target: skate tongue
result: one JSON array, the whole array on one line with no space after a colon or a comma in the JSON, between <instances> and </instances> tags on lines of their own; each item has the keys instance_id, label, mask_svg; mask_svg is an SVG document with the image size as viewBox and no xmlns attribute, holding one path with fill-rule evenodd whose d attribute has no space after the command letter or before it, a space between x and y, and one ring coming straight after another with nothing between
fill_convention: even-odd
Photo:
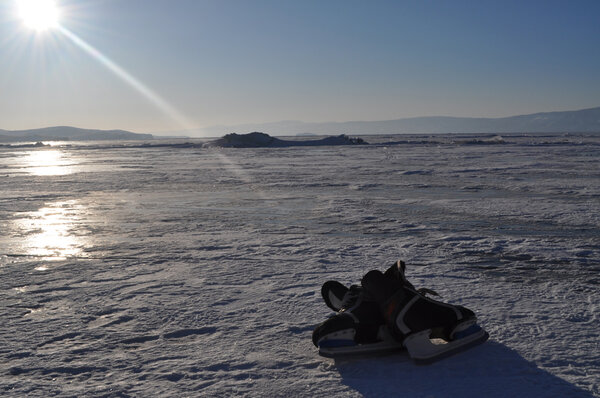
<instances>
[{"instance_id":1,"label":"skate tongue","mask_svg":"<svg viewBox=\"0 0 600 398\"><path fill-rule=\"evenodd\" d=\"M404 277L406 267L405 263L401 260L398 260L386 270L384 274L387 277L403 280L405 280L405 275Z\"/></svg>"},{"instance_id":2,"label":"skate tongue","mask_svg":"<svg viewBox=\"0 0 600 398\"><path fill-rule=\"evenodd\" d=\"M385 271L384 275L389 278L398 280L402 282L406 286L410 288L414 289L414 286L407 280L405 275L406 267L405 262L401 260L397 260L392 266Z\"/></svg>"}]
</instances>

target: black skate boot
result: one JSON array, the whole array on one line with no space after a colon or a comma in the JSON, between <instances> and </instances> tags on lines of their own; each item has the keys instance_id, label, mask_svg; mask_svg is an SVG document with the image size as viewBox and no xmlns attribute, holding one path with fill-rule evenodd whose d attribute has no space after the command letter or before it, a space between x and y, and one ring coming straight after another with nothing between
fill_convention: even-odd
<instances>
[{"instance_id":1,"label":"black skate boot","mask_svg":"<svg viewBox=\"0 0 600 398\"><path fill-rule=\"evenodd\" d=\"M418 291L404 278L395 278L376 270L366 273L362 280L363 291L374 299L378 304L384 318L393 336L406 347L411 357L419 364L429 363L484 342L488 337L487 332L477 325L475 314L467 308L444 303L425 297L424 290Z\"/></svg>"},{"instance_id":2,"label":"black skate boot","mask_svg":"<svg viewBox=\"0 0 600 398\"><path fill-rule=\"evenodd\" d=\"M346 294L356 295L358 291L362 290L362 287L354 285L349 288L337 281L331 280L326 282L322 285L321 292L322 296L327 306L336 312L340 311L343 307L344 301L349 302L348 300L351 300L350 296L346 300ZM403 261L398 260L385 271L384 275L389 278L398 280L407 286L414 289L413 285L408 282L405 276L406 265ZM435 291L425 288L417 289L417 291L423 294L430 294L435 296L439 296Z\"/></svg>"},{"instance_id":3,"label":"black skate boot","mask_svg":"<svg viewBox=\"0 0 600 398\"><path fill-rule=\"evenodd\" d=\"M322 291L324 299L330 308L334 309L339 306L338 313L316 327L312 335L313 344L318 347L320 355L330 357L352 354L364 354L403 348L402 346L390 336L384 319L381 313L377 302L367 295L362 287L354 285L349 288L334 280L324 283ZM329 293L333 296L333 300L328 301Z\"/></svg>"}]
</instances>

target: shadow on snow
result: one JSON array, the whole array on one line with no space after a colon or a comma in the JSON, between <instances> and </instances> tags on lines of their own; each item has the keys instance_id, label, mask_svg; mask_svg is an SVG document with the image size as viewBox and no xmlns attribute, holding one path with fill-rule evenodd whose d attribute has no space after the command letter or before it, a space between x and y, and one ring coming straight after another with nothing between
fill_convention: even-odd
<instances>
[{"instance_id":1,"label":"shadow on snow","mask_svg":"<svg viewBox=\"0 0 600 398\"><path fill-rule=\"evenodd\" d=\"M490 341L469 351L426 366L416 366L404 351L384 356L344 359L337 359L335 364L343 379L343 383L367 397L399 396L404 397L531 397L594 397L591 393L581 389L539 368L534 364L526 360L515 351L497 342Z\"/></svg>"}]
</instances>

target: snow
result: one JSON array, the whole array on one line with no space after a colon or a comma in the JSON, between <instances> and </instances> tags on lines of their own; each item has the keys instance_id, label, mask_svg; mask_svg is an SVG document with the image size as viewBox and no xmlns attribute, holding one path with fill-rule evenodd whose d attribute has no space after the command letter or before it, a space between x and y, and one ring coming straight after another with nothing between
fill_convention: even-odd
<instances>
[{"instance_id":1,"label":"snow","mask_svg":"<svg viewBox=\"0 0 600 398\"><path fill-rule=\"evenodd\" d=\"M337 396L476 397L533 396L600 397L599 319L600 249L600 137L592 135L503 135L501 141L493 136L396 136L369 138L370 146L239 149L210 149L178 143L67 143L48 148L0 147L0 321L0 390L3 396ZM429 366L415 366L405 353L340 360L320 358L310 338L313 327L331 314L320 297L320 285L330 278L354 284L371 268L385 269L399 257L407 261L407 277L417 287L429 287L441 294L443 300L472 308L491 339L481 346Z\"/></svg>"}]
</instances>

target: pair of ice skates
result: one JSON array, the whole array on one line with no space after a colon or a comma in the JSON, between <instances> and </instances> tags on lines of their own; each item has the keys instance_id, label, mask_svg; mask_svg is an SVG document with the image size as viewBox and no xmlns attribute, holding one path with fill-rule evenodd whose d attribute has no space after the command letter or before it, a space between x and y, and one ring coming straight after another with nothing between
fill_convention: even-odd
<instances>
[{"instance_id":1,"label":"pair of ice skates","mask_svg":"<svg viewBox=\"0 0 600 398\"><path fill-rule=\"evenodd\" d=\"M347 287L336 281L327 281L322 287L321 293L326 304L337 313L316 327L313 332L312 339L320 354L327 357L336 357L345 355L375 353L406 348L411 358L418 364L427 364L482 343L488 339L488 333L479 326L475 314L465 307L443 303L426 296L438 294L428 289L417 289L405 279L405 262L398 261L383 273L375 269L369 272L361 279L361 286L354 285Z\"/></svg>"}]
</instances>

